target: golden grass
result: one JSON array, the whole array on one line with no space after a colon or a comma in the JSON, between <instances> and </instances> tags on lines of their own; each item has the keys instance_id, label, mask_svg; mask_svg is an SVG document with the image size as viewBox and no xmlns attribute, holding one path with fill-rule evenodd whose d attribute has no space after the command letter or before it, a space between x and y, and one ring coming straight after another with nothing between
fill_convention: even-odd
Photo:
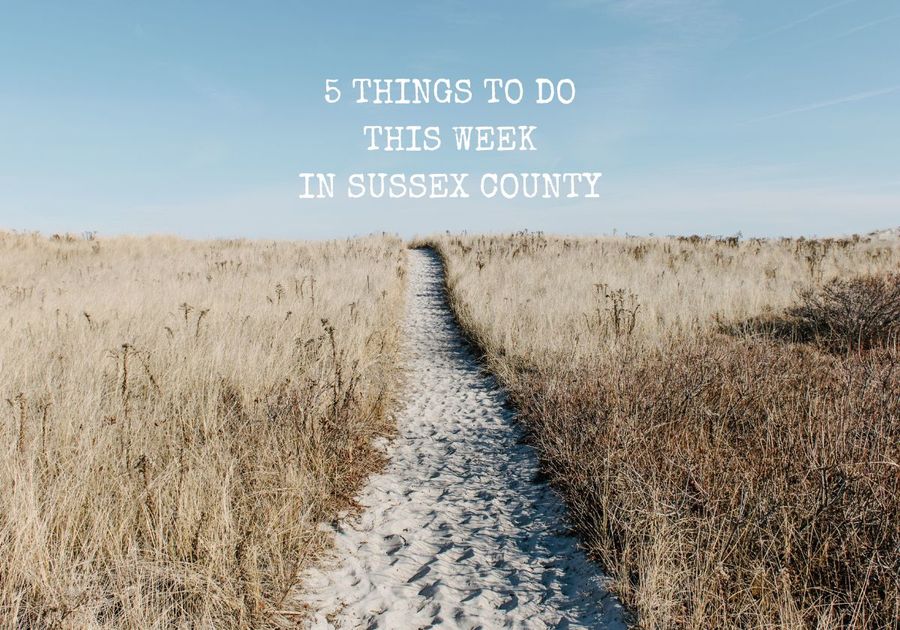
<instances>
[{"instance_id":1,"label":"golden grass","mask_svg":"<svg viewBox=\"0 0 900 630\"><path fill-rule=\"evenodd\" d=\"M585 544L615 579L617 593L637 614L639 626L649 628L780 628L895 627L900 611L897 565L900 546L900 381L898 355L899 276L900 244L869 239L752 241L701 239L564 239L522 234L509 237L441 237L433 240L446 261L451 302L460 321L509 390L553 484L564 497ZM833 284L832 279L857 277L863 280Z\"/></svg>"},{"instance_id":2,"label":"golden grass","mask_svg":"<svg viewBox=\"0 0 900 630\"><path fill-rule=\"evenodd\" d=\"M0 400L5 408L0 431L0 621L1 627L244 627L296 622L290 596L303 569L329 542L317 525L348 505L361 479L381 464L370 440L391 430L385 413L396 391L399 321L403 298L402 250L397 238L376 238L316 244L237 241L189 242L168 238L97 240L0 234Z\"/></svg>"}]
</instances>

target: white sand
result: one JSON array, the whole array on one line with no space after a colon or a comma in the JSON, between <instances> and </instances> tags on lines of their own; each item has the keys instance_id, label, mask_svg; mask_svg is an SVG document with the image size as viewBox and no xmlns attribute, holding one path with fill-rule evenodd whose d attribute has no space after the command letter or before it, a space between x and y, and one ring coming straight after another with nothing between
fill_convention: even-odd
<instances>
[{"instance_id":1,"label":"white sand","mask_svg":"<svg viewBox=\"0 0 900 630\"><path fill-rule=\"evenodd\" d=\"M484 375L463 342L443 296L441 264L431 252L411 251L409 257L410 284L405 331L410 372L405 405L398 418L399 436L389 447L390 463L383 474L372 477L359 501L366 508L358 519L338 527L334 561L306 576L305 600L316 612L313 628L624 628L622 609L604 587L605 578L577 547L574 538L565 535L564 508L547 485L533 483L538 468L533 450L519 443L521 432L504 406L504 397L492 379Z\"/></svg>"}]
</instances>

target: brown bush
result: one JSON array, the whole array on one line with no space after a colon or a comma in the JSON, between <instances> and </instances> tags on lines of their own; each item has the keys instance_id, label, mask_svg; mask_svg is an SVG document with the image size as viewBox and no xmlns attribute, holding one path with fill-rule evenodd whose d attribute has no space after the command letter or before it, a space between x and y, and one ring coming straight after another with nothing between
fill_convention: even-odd
<instances>
[{"instance_id":1,"label":"brown bush","mask_svg":"<svg viewBox=\"0 0 900 630\"><path fill-rule=\"evenodd\" d=\"M759 627L774 623L794 627L889 627L900 608L896 570L900 515L900 476L896 473L900 438L900 382L894 353L838 359L805 349L756 340L733 340L719 337L697 342L681 341L648 356L623 355L566 370L519 372L508 384L551 478L570 506L572 518L588 547L617 578L624 601L640 611L642 627Z\"/></svg>"},{"instance_id":2,"label":"brown bush","mask_svg":"<svg viewBox=\"0 0 900 630\"><path fill-rule=\"evenodd\" d=\"M877 276L864 276L847 280L835 279L820 289L810 289L803 292L800 305L788 310L788 314L796 323L796 327L801 337L818 339L834 349L843 350L865 349L895 343L900 332L900 273Z\"/></svg>"}]
</instances>

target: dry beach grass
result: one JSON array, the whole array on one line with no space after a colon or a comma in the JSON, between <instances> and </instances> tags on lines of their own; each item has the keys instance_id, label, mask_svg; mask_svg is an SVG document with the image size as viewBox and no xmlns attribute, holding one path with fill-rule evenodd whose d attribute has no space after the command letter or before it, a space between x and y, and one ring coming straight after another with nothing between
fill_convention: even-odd
<instances>
[{"instance_id":1,"label":"dry beach grass","mask_svg":"<svg viewBox=\"0 0 900 630\"><path fill-rule=\"evenodd\" d=\"M564 497L585 544L615 578L619 596L637 612L641 628L895 627L900 611L897 567L900 560L900 377L897 351L900 316L899 242L880 239L748 241L700 238L628 239L564 239L522 234L502 237L440 237L433 240L448 265L448 288L456 315L508 389L553 484Z\"/></svg>"},{"instance_id":2,"label":"dry beach grass","mask_svg":"<svg viewBox=\"0 0 900 630\"><path fill-rule=\"evenodd\" d=\"M524 234L500 237L443 237L433 240L446 261L451 302L458 318L508 389L552 483L565 499L587 549L603 563L642 627L892 627L899 616L900 414L898 343L900 312L900 245L896 239L741 241L734 239L571 239ZM321 525L349 506L365 477L383 463L371 440L392 431L387 415L398 388L405 270L401 241L388 237L324 243L190 242L170 238L102 239L0 234L0 405L0 627L248 627L293 625L302 619L295 592L299 578L330 542Z\"/></svg>"},{"instance_id":3,"label":"dry beach grass","mask_svg":"<svg viewBox=\"0 0 900 630\"><path fill-rule=\"evenodd\" d=\"M189 242L166 238L92 240L85 238L0 234L0 400L4 408L0 439L0 627L244 627L294 622L286 600L301 571L329 542L316 526L349 504L362 479L381 463L371 445L372 437L391 431L385 415L397 388L398 320L402 311L404 276L400 240L380 238L313 244L230 241Z\"/></svg>"}]
</instances>

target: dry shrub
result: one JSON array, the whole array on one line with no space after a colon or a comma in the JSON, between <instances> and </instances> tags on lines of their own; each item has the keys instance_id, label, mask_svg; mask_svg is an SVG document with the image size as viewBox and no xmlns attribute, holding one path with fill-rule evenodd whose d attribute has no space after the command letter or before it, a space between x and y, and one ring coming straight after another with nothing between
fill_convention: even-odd
<instances>
[{"instance_id":1,"label":"dry shrub","mask_svg":"<svg viewBox=\"0 0 900 630\"><path fill-rule=\"evenodd\" d=\"M896 353L839 359L800 347L718 337L674 344L667 350L559 371L523 373L510 382L514 400L531 432L552 480L561 491L589 548L619 580L625 601L641 612L643 627L757 627L770 625L888 627L900 606L896 569L900 512L900 475L896 474L900 439L900 385Z\"/></svg>"},{"instance_id":2,"label":"dry shrub","mask_svg":"<svg viewBox=\"0 0 900 630\"><path fill-rule=\"evenodd\" d=\"M897 573L900 560L900 403L896 338L888 329L897 305L895 270L900 246L861 239L841 241L748 241L703 239L566 239L527 234L510 237L444 237L435 241L448 266L448 287L456 316L506 385L554 486L565 499L584 543L615 579L617 593L636 613L641 628L895 627L900 605ZM717 326L756 333L761 329L725 322L788 321L795 334L800 322L817 332L804 343L785 343L776 335L731 336L717 332ZM834 352L851 341L860 352ZM849 280L859 273L880 279ZM858 316L842 308L853 303Z\"/></svg>"},{"instance_id":3,"label":"dry shrub","mask_svg":"<svg viewBox=\"0 0 900 630\"><path fill-rule=\"evenodd\" d=\"M797 304L780 313L754 317L742 322L719 321L719 330L734 335L767 336L791 342L806 343L814 342L824 349L834 352L862 351L896 345L900 331L900 273L886 273L879 275L866 275L844 279L836 278L820 287L807 287L800 292Z\"/></svg>"},{"instance_id":4,"label":"dry shrub","mask_svg":"<svg viewBox=\"0 0 900 630\"><path fill-rule=\"evenodd\" d=\"M386 238L315 244L230 241L190 242L168 239L44 239L34 235L0 235L0 389L6 410L0 429L0 623L4 627L252 627L294 624L299 612L294 596L299 574L329 543L317 526L347 506L363 477L382 463L370 443L391 430L385 412L397 387L398 320L403 296L400 241Z\"/></svg>"},{"instance_id":5,"label":"dry shrub","mask_svg":"<svg viewBox=\"0 0 900 630\"><path fill-rule=\"evenodd\" d=\"M788 311L789 317L796 321L796 326L805 337L819 340L836 350L866 349L876 346L884 346L896 341L900 328L900 272L881 276L866 276L848 279L835 279L820 289L809 289L803 292L801 304Z\"/></svg>"}]
</instances>

